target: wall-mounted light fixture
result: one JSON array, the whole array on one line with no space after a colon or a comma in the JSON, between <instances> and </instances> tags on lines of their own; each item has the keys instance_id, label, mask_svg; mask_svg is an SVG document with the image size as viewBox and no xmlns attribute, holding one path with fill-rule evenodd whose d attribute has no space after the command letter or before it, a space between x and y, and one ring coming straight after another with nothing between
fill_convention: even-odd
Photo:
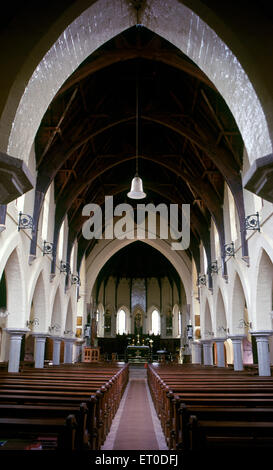
<instances>
[{"instance_id":1,"label":"wall-mounted light fixture","mask_svg":"<svg viewBox=\"0 0 273 470\"><path fill-rule=\"evenodd\" d=\"M33 219L30 215L26 214L24 214L21 212L19 212L18 230L19 231L22 229L33 229Z\"/></svg>"},{"instance_id":2,"label":"wall-mounted light fixture","mask_svg":"<svg viewBox=\"0 0 273 470\"><path fill-rule=\"evenodd\" d=\"M217 332L222 333L229 333L229 328L223 326L219 326L218 328L217 326Z\"/></svg>"},{"instance_id":3,"label":"wall-mounted light fixture","mask_svg":"<svg viewBox=\"0 0 273 470\"><path fill-rule=\"evenodd\" d=\"M80 284L80 279L78 275L76 274L72 274L71 277L71 283L73 284L77 284L79 287L81 283Z\"/></svg>"},{"instance_id":4,"label":"wall-mounted light fixture","mask_svg":"<svg viewBox=\"0 0 273 470\"><path fill-rule=\"evenodd\" d=\"M9 315L9 313L5 307L1 307L0 310L0 319L4 319L8 317L7 316Z\"/></svg>"},{"instance_id":5,"label":"wall-mounted light fixture","mask_svg":"<svg viewBox=\"0 0 273 470\"><path fill-rule=\"evenodd\" d=\"M217 260L216 260L210 264L208 268L208 271L213 274L213 273L217 274L219 269L218 266Z\"/></svg>"},{"instance_id":6,"label":"wall-mounted light fixture","mask_svg":"<svg viewBox=\"0 0 273 470\"><path fill-rule=\"evenodd\" d=\"M207 330L205 330L204 333L205 336L208 336L213 337L214 336L214 332Z\"/></svg>"},{"instance_id":7,"label":"wall-mounted light fixture","mask_svg":"<svg viewBox=\"0 0 273 470\"><path fill-rule=\"evenodd\" d=\"M241 329L244 328L248 328L252 329L252 322L246 322L243 318L239 320L239 324L238 324L237 328Z\"/></svg>"},{"instance_id":8,"label":"wall-mounted light fixture","mask_svg":"<svg viewBox=\"0 0 273 470\"><path fill-rule=\"evenodd\" d=\"M43 256L47 254L53 254L55 250L54 245L54 244L50 242L44 241L43 250Z\"/></svg>"},{"instance_id":9,"label":"wall-mounted light fixture","mask_svg":"<svg viewBox=\"0 0 273 470\"><path fill-rule=\"evenodd\" d=\"M235 256L234 243L235 242L230 242L232 243L225 244L224 247L224 256L226 257L231 256L229 257L233 257Z\"/></svg>"},{"instance_id":10,"label":"wall-mounted light fixture","mask_svg":"<svg viewBox=\"0 0 273 470\"><path fill-rule=\"evenodd\" d=\"M57 324L54 324L50 326L49 327L48 329L50 333L59 332L61 330L61 326L60 325L56 323Z\"/></svg>"},{"instance_id":11,"label":"wall-mounted light fixture","mask_svg":"<svg viewBox=\"0 0 273 470\"><path fill-rule=\"evenodd\" d=\"M67 273L65 274L70 274L71 272L71 271L69 263L64 263L66 262L62 261L60 263L60 272Z\"/></svg>"},{"instance_id":12,"label":"wall-mounted light fixture","mask_svg":"<svg viewBox=\"0 0 273 470\"><path fill-rule=\"evenodd\" d=\"M204 274L198 274L197 282L197 286L199 287L202 286L206 286L206 275Z\"/></svg>"},{"instance_id":13,"label":"wall-mounted light fixture","mask_svg":"<svg viewBox=\"0 0 273 470\"><path fill-rule=\"evenodd\" d=\"M73 331L70 329L68 329L64 331L64 335L69 336L73 336Z\"/></svg>"},{"instance_id":14,"label":"wall-mounted light fixture","mask_svg":"<svg viewBox=\"0 0 273 470\"><path fill-rule=\"evenodd\" d=\"M255 214L250 215L245 218L245 223L244 227L245 231L248 230L256 230L260 232L260 227L259 214L258 212Z\"/></svg>"},{"instance_id":15,"label":"wall-mounted light fixture","mask_svg":"<svg viewBox=\"0 0 273 470\"><path fill-rule=\"evenodd\" d=\"M26 326L29 327L34 326L38 326L39 324L39 319L37 318L32 319L34 320L30 320L26 321Z\"/></svg>"}]
</instances>

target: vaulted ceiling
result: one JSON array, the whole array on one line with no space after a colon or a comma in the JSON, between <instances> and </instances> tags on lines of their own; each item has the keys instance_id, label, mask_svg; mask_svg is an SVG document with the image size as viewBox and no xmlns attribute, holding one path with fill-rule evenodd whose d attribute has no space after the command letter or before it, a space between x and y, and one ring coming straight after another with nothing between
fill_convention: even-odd
<instances>
[{"instance_id":1,"label":"vaulted ceiling","mask_svg":"<svg viewBox=\"0 0 273 470\"><path fill-rule=\"evenodd\" d=\"M133 203L127 196L131 180L135 173L136 137L136 84L138 79L139 95L139 170L147 197L143 202L191 204L191 244L188 252L198 263L198 246L201 240L209 252L209 231L211 216L215 222L223 246L224 240L222 203L224 194L224 181L228 183L235 197L241 189L241 177L243 142L235 122L224 100L201 70L187 57L172 45L145 28L137 26L124 32L99 49L82 64L61 88L43 118L35 142L38 174L36 193L40 202L36 204L36 213L40 210L42 199L50 183L54 180L56 208L55 229L55 243L62 221L67 213L69 224L69 248L78 239L80 256L91 251L94 242L83 239L81 232L83 222L82 209L85 204L92 202L103 205L105 195L114 195L114 205L123 202Z\"/></svg>"}]
</instances>

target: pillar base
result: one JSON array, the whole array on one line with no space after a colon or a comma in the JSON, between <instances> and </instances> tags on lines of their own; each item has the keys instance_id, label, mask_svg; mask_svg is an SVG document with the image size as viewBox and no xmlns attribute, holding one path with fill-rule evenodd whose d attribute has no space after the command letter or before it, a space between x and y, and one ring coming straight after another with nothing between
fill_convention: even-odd
<instances>
[{"instance_id":1,"label":"pillar base","mask_svg":"<svg viewBox=\"0 0 273 470\"><path fill-rule=\"evenodd\" d=\"M5 328L4 331L6 331L10 336L9 356L8 367L8 372L15 373L19 372L20 359L21 349L21 343L23 335L31 331L27 328Z\"/></svg>"}]
</instances>

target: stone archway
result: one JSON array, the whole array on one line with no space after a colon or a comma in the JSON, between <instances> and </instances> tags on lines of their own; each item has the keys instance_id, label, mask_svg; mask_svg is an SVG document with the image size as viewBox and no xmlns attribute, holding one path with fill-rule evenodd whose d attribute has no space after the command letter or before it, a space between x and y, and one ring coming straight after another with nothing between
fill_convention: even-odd
<instances>
[{"instance_id":1,"label":"stone archway","mask_svg":"<svg viewBox=\"0 0 273 470\"><path fill-rule=\"evenodd\" d=\"M22 83L22 77L18 74L7 101L10 105L5 108L2 118L3 140L8 141L7 152L27 161L40 121L52 99L69 75L97 48L124 30L139 23L168 40L185 53L199 66L214 84L227 103L241 132L251 164L257 158L272 152L272 145L264 112L256 92L243 68L228 46L220 38L197 14L177 0L172 0L161 2L157 0L146 0L138 16L130 1L122 0L114 4L105 0L98 0L78 16L65 30L51 48L48 39L48 51L33 72L22 95L17 91L16 82ZM40 107L35 106L38 100ZM58 69L58 73L51 72ZM25 117L32 116L31 120Z\"/></svg>"},{"instance_id":2,"label":"stone archway","mask_svg":"<svg viewBox=\"0 0 273 470\"><path fill-rule=\"evenodd\" d=\"M25 281L23 273L22 264L20 257L19 251L16 247L11 254L6 264L5 269L5 274L7 290L7 309L9 313L7 320L7 328L17 327L16 328L25 327Z\"/></svg>"},{"instance_id":3,"label":"stone archway","mask_svg":"<svg viewBox=\"0 0 273 470\"><path fill-rule=\"evenodd\" d=\"M273 293L273 288L272 284L273 280L273 263L264 249L262 249L260 256L258 268L257 284L256 303L256 330L265 329L272 330L271 318Z\"/></svg>"},{"instance_id":4,"label":"stone archway","mask_svg":"<svg viewBox=\"0 0 273 470\"><path fill-rule=\"evenodd\" d=\"M128 239L120 240L116 239L110 240L101 239L96 245L86 261L86 284L88 287L88 291L87 298L90 298L92 290L98 275L104 264L116 253L121 249L129 244L134 242L136 240ZM181 282L185 292L185 303L190 304L191 302L191 264L187 256L183 251L179 253L171 250L171 247L166 240L157 239L155 240L146 238L139 240L143 243L146 243L156 249L168 259L176 270L180 277Z\"/></svg>"}]
</instances>

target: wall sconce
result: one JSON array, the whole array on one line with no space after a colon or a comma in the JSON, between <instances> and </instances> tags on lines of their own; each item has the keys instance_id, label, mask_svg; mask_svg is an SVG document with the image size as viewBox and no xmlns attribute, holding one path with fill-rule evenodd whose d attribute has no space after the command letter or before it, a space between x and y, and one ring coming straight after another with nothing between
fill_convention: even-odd
<instances>
[{"instance_id":1,"label":"wall sconce","mask_svg":"<svg viewBox=\"0 0 273 470\"><path fill-rule=\"evenodd\" d=\"M207 330L204 331L205 336L209 336L213 337L214 336L214 332Z\"/></svg>"},{"instance_id":2,"label":"wall sconce","mask_svg":"<svg viewBox=\"0 0 273 470\"><path fill-rule=\"evenodd\" d=\"M234 257L235 255L234 246L234 242L230 242L232 243L226 244L224 246L224 255L225 257L230 256Z\"/></svg>"},{"instance_id":3,"label":"wall sconce","mask_svg":"<svg viewBox=\"0 0 273 470\"><path fill-rule=\"evenodd\" d=\"M20 230L21 229L33 229L33 219L30 215L26 214L23 214L21 211L19 214L18 229L19 232Z\"/></svg>"},{"instance_id":4,"label":"wall sconce","mask_svg":"<svg viewBox=\"0 0 273 470\"><path fill-rule=\"evenodd\" d=\"M220 326L217 328L217 332L221 333L219 332L229 333L229 328L225 328L224 326Z\"/></svg>"},{"instance_id":5,"label":"wall sconce","mask_svg":"<svg viewBox=\"0 0 273 470\"><path fill-rule=\"evenodd\" d=\"M26 321L26 326L29 327L34 326L38 326L39 324L39 319L37 318L32 319L34 320L30 320Z\"/></svg>"},{"instance_id":6,"label":"wall sconce","mask_svg":"<svg viewBox=\"0 0 273 470\"><path fill-rule=\"evenodd\" d=\"M244 328L248 328L252 329L252 322L246 322L243 318L239 320L239 324L238 324L237 328L241 329Z\"/></svg>"},{"instance_id":7,"label":"wall sconce","mask_svg":"<svg viewBox=\"0 0 273 470\"><path fill-rule=\"evenodd\" d=\"M245 231L248 230L256 230L260 232L260 225L259 218L259 214L258 212L255 214L250 215L245 218L245 228L244 226Z\"/></svg>"},{"instance_id":8,"label":"wall sconce","mask_svg":"<svg viewBox=\"0 0 273 470\"><path fill-rule=\"evenodd\" d=\"M73 336L73 331L69 329L68 329L64 331L64 335L71 336Z\"/></svg>"},{"instance_id":9,"label":"wall sconce","mask_svg":"<svg viewBox=\"0 0 273 470\"><path fill-rule=\"evenodd\" d=\"M216 273L217 275L218 271L218 264L216 259L215 261L210 264L208 270L211 273Z\"/></svg>"},{"instance_id":10,"label":"wall sconce","mask_svg":"<svg viewBox=\"0 0 273 470\"><path fill-rule=\"evenodd\" d=\"M44 241L43 250L43 256L47 254L53 254L55 250L54 248L54 244L50 242Z\"/></svg>"},{"instance_id":11,"label":"wall sconce","mask_svg":"<svg viewBox=\"0 0 273 470\"><path fill-rule=\"evenodd\" d=\"M79 286L81 285L79 276L75 274L72 274L71 277L71 283L73 284L77 284Z\"/></svg>"},{"instance_id":12,"label":"wall sconce","mask_svg":"<svg viewBox=\"0 0 273 470\"><path fill-rule=\"evenodd\" d=\"M5 307L1 307L0 310L0 319L4 319L8 317L7 316L9 315L9 313Z\"/></svg>"},{"instance_id":13,"label":"wall sconce","mask_svg":"<svg viewBox=\"0 0 273 470\"><path fill-rule=\"evenodd\" d=\"M51 326L50 325L48 329L50 333L54 332L58 333L56 332L60 331L61 327L59 324L55 324Z\"/></svg>"},{"instance_id":14,"label":"wall sconce","mask_svg":"<svg viewBox=\"0 0 273 470\"><path fill-rule=\"evenodd\" d=\"M206 286L206 275L204 274L198 274L197 284L198 288L200 286Z\"/></svg>"},{"instance_id":15,"label":"wall sconce","mask_svg":"<svg viewBox=\"0 0 273 470\"><path fill-rule=\"evenodd\" d=\"M70 274L71 272L71 271L69 263L65 263L64 261L61 261L60 266L60 272L67 273L65 274Z\"/></svg>"}]
</instances>

